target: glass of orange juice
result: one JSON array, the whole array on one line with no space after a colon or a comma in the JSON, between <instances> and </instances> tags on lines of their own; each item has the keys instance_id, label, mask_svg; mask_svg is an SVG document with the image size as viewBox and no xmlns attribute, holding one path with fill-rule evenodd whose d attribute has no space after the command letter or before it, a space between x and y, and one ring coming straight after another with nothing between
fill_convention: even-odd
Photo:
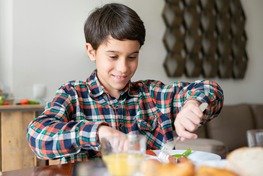
<instances>
[{"instance_id":1,"label":"glass of orange juice","mask_svg":"<svg viewBox=\"0 0 263 176\"><path fill-rule=\"evenodd\" d=\"M105 162L109 172L112 176L135 176L140 175L140 164L144 157L145 152L146 148L146 140L145 136L141 135L133 134L129 134L125 135L110 135L107 137L101 139L101 146L102 158L104 162Z\"/></svg>"}]
</instances>

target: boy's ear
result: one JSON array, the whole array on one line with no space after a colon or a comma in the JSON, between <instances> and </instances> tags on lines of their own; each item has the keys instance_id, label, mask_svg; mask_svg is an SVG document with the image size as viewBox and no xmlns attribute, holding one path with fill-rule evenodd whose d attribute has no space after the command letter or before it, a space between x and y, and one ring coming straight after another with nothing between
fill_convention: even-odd
<instances>
[{"instance_id":1,"label":"boy's ear","mask_svg":"<svg viewBox=\"0 0 263 176\"><path fill-rule=\"evenodd\" d=\"M90 43L86 43L86 50L91 61L95 61L96 60L95 57L95 52L97 51L95 51Z\"/></svg>"}]
</instances>

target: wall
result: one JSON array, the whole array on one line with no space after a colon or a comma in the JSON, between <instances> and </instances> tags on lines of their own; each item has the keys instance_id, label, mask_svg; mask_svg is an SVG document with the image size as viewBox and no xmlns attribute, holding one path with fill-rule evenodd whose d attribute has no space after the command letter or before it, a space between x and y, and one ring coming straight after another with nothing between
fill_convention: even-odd
<instances>
[{"instance_id":1,"label":"wall","mask_svg":"<svg viewBox=\"0 0 263 176\"><path fill-rule=\"evenodd\" d=\"M12 33L13 35L12 28L12 1L4 0L0 0L0 88L5 90L6 91L10 91L10 87L12 84L13 80L12 69L13 71L12 64L13 59L12 56ZM4 85L8 85L6 87L2 86Z\"/></svg>"},{"instance_id":2,"label":"wall","mask_svg":"<svg viewBox=\"0 0 263 176\"><path fill-rule=\"evenodd\" d=\"M146 42L141 51L138 70L133 79L156 79L161 80L165 83L170 84L174 81L180 80L185 81L191 81L195 80L184 77L178 78L168 78L165 73L162 65L166 54L162 41L165 27L161 14L164 6L164 0L120 0L116 1L104 0L99 1L91 0L80 0L76 1L72 0L12 0L13 4L9 14L4 14L5 24L0 26L0 30L8 32L9 38L2 39L4 32L0 33L1 44L0 81L7 84L18 99L23 98L33 98L33 84L40 83L47 85L47 100L50 100L59 86L68 81L74 79L84 79L88 77L95 67L94 63L89 60L85 51L85 43L83 31L83 25L86 18L90 11L97 6L109 2L121 2L133 8L141 17L145 23L147 31ZM247 19L246 27L248 38L247 48L249 59L248 67L245 79L241 80L225 79L212 79L221 85L225 93L225 104L231 104L244 102L255 103L263 103L262 86L263 88L262 69L263 61L262 57L263 53L263 37L262 33L263 29L263 12L261 9L263 6L263 0L242 0ZM1 43L11 43L11 49L3 53L4 47ZM12 31L4 30L6 24L11 24ZM1 0L1 6L9 3L3 3L11 0Z\"/></svg>"}]
</instances>

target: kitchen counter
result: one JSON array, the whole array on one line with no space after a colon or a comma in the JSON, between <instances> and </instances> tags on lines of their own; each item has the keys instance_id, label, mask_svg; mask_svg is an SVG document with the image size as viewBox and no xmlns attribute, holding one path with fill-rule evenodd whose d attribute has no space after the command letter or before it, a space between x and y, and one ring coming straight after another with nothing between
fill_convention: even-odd
<instances>
[{"instance_id":1,"label":"kitchen counter","mask_svg":"<svg viewBox=\"0 0 263 176\"><path fill-rule=\"evenodd\" d=\"M31 149L30 149L26 139L26 132L28 124L45 109L43 105L1 105L0 108L0 171L7 171L26 168L30 167L34 167L39 165L39 161L34 154Z\"/></svg>"},{"instance_id":2,"label":"kitchen counter","mask_svg":"<svg viewBox=\"0 0 263 176\"><path fill-rule=\"evenodd\" d=\"M0 112L9 111L33 111L31 110L38 111L42 111L44 109L44 105L0 105Z\"/></svg>"}]
</instances>

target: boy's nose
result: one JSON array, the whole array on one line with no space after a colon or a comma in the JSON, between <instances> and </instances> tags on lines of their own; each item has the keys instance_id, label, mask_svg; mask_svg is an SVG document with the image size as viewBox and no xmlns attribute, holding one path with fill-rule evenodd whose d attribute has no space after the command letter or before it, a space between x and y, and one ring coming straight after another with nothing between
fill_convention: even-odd
<instances>
[{"instance_id":1,"label":"boy's nose","mask_svg":"<svg viewBox=\"0 0 263 176\"><path fill-rule=\"evenodd\" d=\"M121 72L124 73L128 70L128 65L126 61L124 60L120 60L117 64L116 69Z\"/></svg>"}]
</instances>

